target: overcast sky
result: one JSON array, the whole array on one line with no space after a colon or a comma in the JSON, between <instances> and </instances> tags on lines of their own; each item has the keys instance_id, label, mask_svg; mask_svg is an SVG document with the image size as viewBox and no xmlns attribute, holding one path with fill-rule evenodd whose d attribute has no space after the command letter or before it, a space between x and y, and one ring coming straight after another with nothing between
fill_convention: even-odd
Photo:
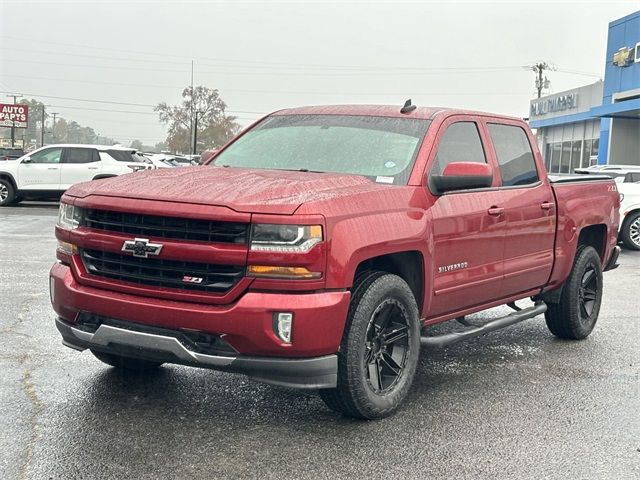
<instances>
[{"instance_id":1,"label":"overcast sky","mask_svg":"<svg viewBox=\"0 0 640 480\"><path fill-rule=\"evenodd\" d=\"M526 117L529 99L534 95L534 73L521 67L543 60L554 64L558 70L548 73L553 93L594 82L603 75L608 22L640 9L640 1L504 1L484 2L272 1L195 2L177 1L49 1L41 2L0 0L0 92L19 93L42 100L63 117L92 127L100 134L128 143L137 137L148 145L165 139L165 128L159 124L150 106L162 101L179 103L181 90L190 83L191 59L195 65L195 84L216 88L243 126L269 111L292 106L335 103L365 103L402 104L407 97L419 105L464 107ZM140 104L136 105L81 102L69 98ZM70 99L43 98L39 96L66 97Z\"/></svg>"}]
</instances>

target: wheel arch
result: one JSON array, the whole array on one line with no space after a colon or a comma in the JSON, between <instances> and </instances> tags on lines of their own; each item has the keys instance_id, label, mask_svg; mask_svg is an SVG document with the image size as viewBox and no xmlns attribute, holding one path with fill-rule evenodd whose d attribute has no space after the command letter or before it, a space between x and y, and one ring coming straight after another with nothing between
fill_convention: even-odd
<instances>
[{"instance_id":1,"label":"wheel arch","mask_svg":"<svg viewBox=\"0 0 640 480\"><path fill-rule=\"evenodd\" d=\"M600 257L603 265L606 259L605 258L607 234L607 226L604 224L595 224L593 225L586 226L580 230L576 248L576 252L581 246L590 246L594 248Z\"/></svg>"},{"instance_id":2,"label":"wheel arch","mask_svg":"<svg viewBox=\"0 0 640 480\"><path fill-rule=\"evenodd\" d=\"M13 175L7 172L0 172L0 179L4 179L9 181L11 184L13 188L17 195L18 190L16 181L13 177Z\"/></svg>"},{"instance_id":3,"label":"wheel arch","mask_svg":"<svg viewBox=\"0 0 640 480\"><path fill-rule=\"evenodd\" d=\"M423 254L419 251L415 250L409 250L384 254L368 258L361 261L356 267L352 281L352 285L356 284L356 280L359 276L368 271L381 271L397 275L401 278L406 281L415 297L419 312L422 308L425 293L424 282L424 272L425 270Z\"/></svg>"}]
</instances>

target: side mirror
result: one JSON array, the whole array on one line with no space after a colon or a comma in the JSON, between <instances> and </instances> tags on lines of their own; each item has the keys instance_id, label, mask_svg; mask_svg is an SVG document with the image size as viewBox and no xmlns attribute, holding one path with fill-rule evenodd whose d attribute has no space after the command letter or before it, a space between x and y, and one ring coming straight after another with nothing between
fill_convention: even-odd
<instances>
[{"instance_id":1,"label":"side mirror","mask_svg":"<svg viewBox=\"0 0 640 480\"><path fill-rule=\"evenodd\" d=\"M31 163L31 158L28 156L26 157L22 160L22 163Z\"/></svg>"},{"instance_id":2,"label":"side mirror","mask_svg":"<svg viewBox=\"0 0 640 480\"><path fill-rule=\"evenodd\" d=\"M429 183L434 193L441 194L449 191L491 187L493 180L493 172L491 166L485 163L467 162L452 162L447 165L441 174L432 174L429 179Z\"/></svg>"}]
</instances>

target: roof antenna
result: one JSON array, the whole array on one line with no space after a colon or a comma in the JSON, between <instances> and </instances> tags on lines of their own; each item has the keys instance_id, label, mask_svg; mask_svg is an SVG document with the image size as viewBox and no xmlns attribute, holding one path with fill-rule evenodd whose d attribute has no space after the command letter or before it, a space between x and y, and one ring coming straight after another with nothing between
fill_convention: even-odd
<instances>
[{"instance_id":1,"label":"roof antenna","mask_svg":"<svg viewBox=\"0 0 640 480\"><path fill-rule=\"evenodd\" d=\"M412 103L411 99L407 99L403 107L401 108L400 113L406 114L404 113L409 113L417 108L416 105L412 105Z\"/></svg>"}]
</instances>

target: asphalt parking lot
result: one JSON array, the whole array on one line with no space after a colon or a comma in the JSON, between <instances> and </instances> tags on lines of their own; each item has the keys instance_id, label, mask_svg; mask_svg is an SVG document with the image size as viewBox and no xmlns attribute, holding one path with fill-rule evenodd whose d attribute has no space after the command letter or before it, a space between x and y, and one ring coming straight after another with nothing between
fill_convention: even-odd
<instances>
[{"instance_id":1,"label":"asphalt parking lot","mask_svg":"<svg viewBox=\"0 0 640 480\"><path fill-rule=\"evenodd\" d=\"M363 422L343 418L329 411L316 395L254 383L241 376L169 365L150 375L123 375L97 361L89 352L78 353L61 345L49 300L47 271L55 258L54 225L58 209L55 204L28 204L0 209L0 329L2 341L0 367L0 479L43 478L351 478L485 478L640 479L640 252L623 251L620 268L605 274L605 295L598 325L590 338L581 342L560 341L550 335L541 317L442 351L423 352L414 387L406 405L394 416L381 421ZM500 309L484 313L480 317L500 314Z\"/></svg>"}]
</instances>

